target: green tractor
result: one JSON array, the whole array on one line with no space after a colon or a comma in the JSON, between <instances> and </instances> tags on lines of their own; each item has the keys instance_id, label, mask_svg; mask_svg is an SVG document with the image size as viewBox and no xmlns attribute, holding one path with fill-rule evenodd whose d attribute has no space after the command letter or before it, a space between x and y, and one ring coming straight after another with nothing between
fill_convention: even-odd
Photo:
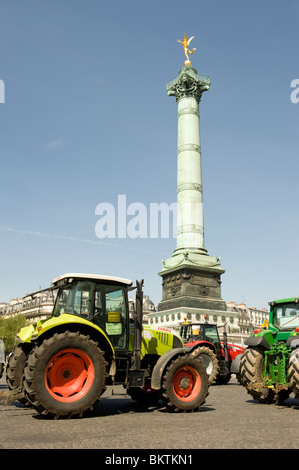
<instances>
[{"instance_id":1,"label":"green tractor","mask_svg":"<svg viewBox=\"0 0 299 470\"><path fill-rule=\"evenodd\" d=\"M142 281L132 288L132 282L121 278L74 273L61 276L55 279L50 288L54 293L55 301L51 317L21 329L18 335L20 342L9 358L6 373L9 390L2 399L2 403L7 404L17 400L30 404L39 412L55 418L61 417L82 416L94 407L109 385L123 385L128 395L136 401L147 404L156 402L161 398L168 409L175 411L192 411L200 407L208 394L208 376L201 361L191 356L179 336L170 330L163 328L154 329L142 323L143 313L142 308L143 302ZM132 289L136 289L136 300L133 318L130 318L128 295Z\"/></svg>"},{"instance_id":2,"label":"green tractor","mask_svg":"<svg viewBox=\"0 0 299 470\"><path fill-rule=\"evenodd\" d=\"M282 403L293 392L296 398L299 398L299 298L289 298L291 299L277 300L269 303L270 307L269 321L260 329L255 330L253 336L249 337L245 342L247 347L241 359L240 374L240 382L247 390L252 397L262 403Z\"/></svg>"}]
</instances>

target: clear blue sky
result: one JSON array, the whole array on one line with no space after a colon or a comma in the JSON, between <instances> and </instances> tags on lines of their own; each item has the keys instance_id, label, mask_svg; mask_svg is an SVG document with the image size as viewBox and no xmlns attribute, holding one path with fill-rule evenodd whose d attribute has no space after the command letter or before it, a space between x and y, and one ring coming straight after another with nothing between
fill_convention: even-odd
<instances>
[{"instance_id":1,"label":"clear blue sky","mask_svg":"<svg viewBox=\"0 0 299 470\"><path fill-rule=\"evenodd\" d=\"M299 105L291 102L291 81L298 78L299 4L297 0L252 0L172 1L32 0L0 0L0 78L5 84L5 103L0 103L0 147L1 169L0 202L0 302L49 286L53 278L66 272L100 273L145 280L145 292L157 304L161 299L161 260L171 257L176 245L175 239L98 239L95 234L96 206L102 202L117 203L118 194L126 195L128 203L176 202L177 105L174 98L166 95L166 83L176 77L184 61L183 49L177 42L186 32L196 50L191 59L198 73L211 76L211 89L203 95L200 105L206 248L211 256L219 256L226 271L222 278L222 295L225 301L235 300L259 308L267 307L268 301L276 298L299 295L298 257L299 251L298 185Z\"/></svg>"}]
</instances>

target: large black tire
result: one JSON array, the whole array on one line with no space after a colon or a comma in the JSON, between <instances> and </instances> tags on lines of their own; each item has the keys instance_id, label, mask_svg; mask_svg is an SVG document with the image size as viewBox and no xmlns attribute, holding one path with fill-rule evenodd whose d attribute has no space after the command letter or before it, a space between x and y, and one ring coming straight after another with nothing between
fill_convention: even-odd
<instances>
[{"instance_id":1,"label":"large black tire","mask_svg":"<svg viewBox=\"0 0 299 470\"><path fill-rule=\"evenodd\" d=\"M193 411L199 408L204 402L208 394L208 376L202 362L196 358L189 355L184 355L175 359L169 364L163 377L162 390L162 400L169 410L174 411Z\"/></svg>"},{"instance_id":2,"label":"large black tire","mask_svg":"<svg viewBox=\"0 0 299 470\"><path fill-rule=\"evenodd\" d=\"M145 385L145 387L141 387L135 388L137 387L129 388L127 391L128 395L135 401L146 406L149 406L154 405L160 400L161 396L161 391L152 389L149 385Z\"/></svg>"},{"instance_id":3,"label":"large black tire","mask_svg":"<svg viewBox=\"0 0 299 470\"><path fill-rule=\"evenodd\" d=\"M206 370L208 377L208 381L210 385L216 378L219 372L219 365L216 354L209 348L207 347L198 347L198 348L193 351L192 350L191 356L195 357L200 360L201 360Z\"/></svg>"},{"instance_id":4,"label":"large black tire","mask_svg":"<svg viewBox=\"0 0 299 470\"><path fill-rule=\"evenodd\" d=\"M265 360L264 355L264 349L259 347L251 347L246 349L241 359L240 370L240 382L247 390L252 397L262 403L269 404L273 403L278 404L282 404L289 396L292 390L288 389L281 389L278 393L267 387L263 386L252 388L251 385L260 383L264 381L263 376L264 364Z\"/></svg>"},{"instance_id":5,"label":"large black tire","mask_svg":"<svg viewBox=\"0 0 299 470\"><path fill-rule=\"evenodd\" d=\"M233 375L229 372L224 375L218 374L215 381L217 385L224 385L228 384L231 379L231 375Z\"/></svg>"},{"instance_id":6,"label":"large black tire","mask_svg":"<svg viewBox=\"0 0 299 470\"><path fill-rule=\"evenodd\" d=\"M289 359L288 368L288 378L290 382L290 387L295 396L296 399L299 399L299 348L296 348L291 354Z\"/></svg>"},{"instance_id":7,"label":"large black tire","mask_svg":"<svg viewBox=\"0 0 299 470\"><path fill-rule=\"evenodd\" d=\"M61 417L82 416L87 410L91 410L98 401L105 390L106 372L106 363L102 352L94 341L78 332L74 333L67 331L61 334L56 333L50 338L45 340L30 353L24 371L24 387L25 395L37 411L55 418Z\"/></svg>"},{"instance_id":8,"label":"large black tire","mask_svg":"<svg viewBox=\"0 0 299 470\"><path fill-rule=\"evenodd\" d=\"M262 403L274 403L275 393L271 389L262 386L258 388L251 388L251 385L257 384L263 382L264 358L264 352L263 348L255 347L251 347L246 349L241 359L240 370L240 376L241 382L246 389L249 394L255 399Z\"/></svg>"},{"instance_id":9,"label":"large black tire","mask_svg":"<svg viewBox=\"0 0 299 470\"><path fill-rule=\"evenodd\" d=\"M20 393L23 389L23 381L24 369L27 358L30 351L30 346L21 342L20 344L15 347L9 357L8 362L6 368L6 380L9 390L15 390L19 389ZM21 398L17 401L19 401L23 404L30 404L26 398Z\"/></svg>"}]
</instances>

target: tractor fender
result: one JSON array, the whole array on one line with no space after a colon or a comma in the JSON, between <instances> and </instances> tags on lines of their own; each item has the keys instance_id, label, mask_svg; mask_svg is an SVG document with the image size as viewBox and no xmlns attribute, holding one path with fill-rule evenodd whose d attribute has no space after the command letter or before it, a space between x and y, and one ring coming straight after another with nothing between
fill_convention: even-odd
<instances>
[{"instance_id":1,"label":"tractor fender","mask_svg":"<svg viewBox=\"0 0 299 470\"><path fill-rule=\"evenodd\" d=\"M45 338L55 333L68 328L76 328L80 331L90 335L96 341L103 340L102 344L111 357L115 355L113 346L105 331L95 324L84 318L75 315L67 314L62 314L57 317L51 317L45 321L37 324L36 328L32 325L21 329L17 336L22 343L36 343L40 342Z\"/></svg>"},{"instance_id":2,"label":"tractor fender","mask_svg":"<svg viewBox=\"0 0 299 470\"><path fill-rule=\"evenodd\" d=\"M268 350L270 349L270 345L269 343L264 336L256 337L251 337L253 336L246 338L245 343L246 345L252 347L257 346L261 346Z\"/></svg>"},{"instance_id":3,"label":"tractor fender","mask_svg":"<svg viewBox=\"0 0 299 470\"><path fill-rule=\"evenodd\" d=\"M161 356L160 357L154 367L153 370L151 378L151 388L155 389L156 390L160 390L161 386L161 380L165 369L168 363L175 357L185 354L189 352L186 348L176 348L170 350L166 352Z\"/></svg>"},{"instance_id":4,"label":"tractor fender","mask_svg":"<svg viewBox=\"0 0 299 470\"><path fill-rule=\"evenodd\" d=\"M210 342L202 341L198 342L194 343L196 344L190 342L185 344L185 348L188 353L190 353L197 349L201 347L206 347L210 348L215 354L216 349L214 344Z\"/></svg>"},{"instance_id":5,"label":"tractor fender","mask_svg":"<svg viewBox=\"0 0 299 470\"><path fill-rule=\"evenodd\" d=\"M233 360L231 363L230 372L236 374L238 374L240 371L240 367L241 359L243 355L244 354L238 354Z\"/></svg>"},{"instance_id":6,"label":"tractor fender","mask_svg":"<svg viewBox=\"0 0 299 470\"><path fill-rule=\"evenodd\" d=\"M299 347L299 337L295 337L289 336L288 341L287 339L286 346L288 346L292 348L293 349L297 349L295 348Z\"/></svg>"}]
</instances>

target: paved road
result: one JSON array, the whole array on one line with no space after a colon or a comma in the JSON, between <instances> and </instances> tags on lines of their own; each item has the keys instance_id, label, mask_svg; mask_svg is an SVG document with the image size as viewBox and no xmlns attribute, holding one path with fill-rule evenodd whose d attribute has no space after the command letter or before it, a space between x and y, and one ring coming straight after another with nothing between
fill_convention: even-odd
<instances>
[{"instance_id":1,"label":"paved road","mask_svg":"<svg viewBox=\"0 0 299 470\"><path fill-rule=\"evenodd\" d=\"M299 449L299 402L291 396L283 405L264 405L254 401L242 386L233 378L229 384L221 386L212 385L205 403L198 412L181 414L166 412L162 405L147 409L133 402L129 397L111 395L111 388L106 391L100 403L96 406L92 415L82 419L54 420L41 416L33 409L16 402L8 406L0 405L0 449L108 449L116 451L122 449L174 450L201 449ZM6 388L4 376L0 381L0 391ZM116 391L123 391L118 386Z\"/></svg>"}]
</instances>

